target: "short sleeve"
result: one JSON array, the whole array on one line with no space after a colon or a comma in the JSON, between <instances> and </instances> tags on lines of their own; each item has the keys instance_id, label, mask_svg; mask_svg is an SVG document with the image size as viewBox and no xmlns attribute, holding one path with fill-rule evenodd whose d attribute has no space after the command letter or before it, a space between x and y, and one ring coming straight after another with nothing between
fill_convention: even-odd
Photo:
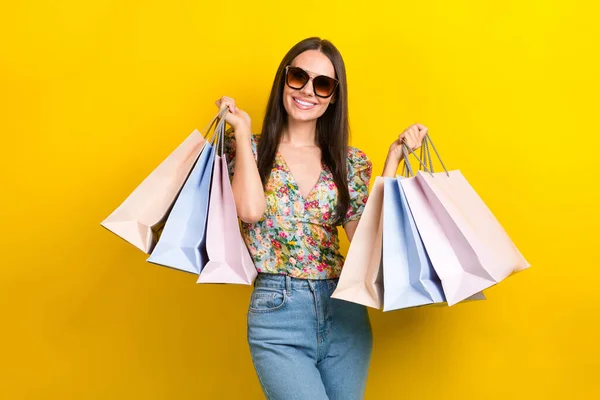
<instances>
[{"instance_id":1,"label":"short sleeve","mask_svg":"<svg viewBox=\"0 0 600 400\"><path fill-rule=\"evenodd\" d=\"M230 180L233 178L235 164L236 148L236 140L233 131L233 127L226 130L224 138L225 138L224 144L224 154L226 157L228 165L228 169ZM255 160L257 159L257 137L253 134L251 138L251 144L252 150Z\"/></svg>"},{"instance_id":2,"label":"short sleeve","mask_svg":"<svg viewBox=\"0 0 600 400\"><path fill-rule=\"evenodd\" d=\"M364 152L354 147L350 147L348 159L348 183L350 199L350 205L343 223L344 224L351 221L358 220L361 216L367 202L369 186L372 173L372 163Z\"/></svg>"}]
</instances>

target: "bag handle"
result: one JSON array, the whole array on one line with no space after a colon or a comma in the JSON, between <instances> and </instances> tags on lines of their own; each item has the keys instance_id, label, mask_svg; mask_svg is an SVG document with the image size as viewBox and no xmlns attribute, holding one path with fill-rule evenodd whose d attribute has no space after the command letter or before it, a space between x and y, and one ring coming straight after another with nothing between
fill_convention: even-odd
<instances>
[{"instance_id":1,"label":"bag handle","mask_svg":"<svg viewBox=\"0 0 600 400\"><path fill-rule=\"evenodd\" d=\"M439 161L447 175L449 176L449 173L442 159L433 142L431 138L430 134L427 134L424 140L425 140L425 144L427 148L427 153L429 154L429 158L431 161L431 157L429 151L429 144L432 147Z\"/></svg>"},{"instance_id":2,"label":"bag handle","mask_svg":"<svg viewBox=\"0 0 600 400\"><path fill-rule=\"evenodd\" d=\"M214 116L211 120L200 132L203 136L206 139L212 142L212 141L214 137L214 132L213 130L213 135L209 135L209 133L213 127L216 121L223 115L224 115L224 110L220 110L218 114Z\"/></svg>"},{"instance_id":3,"label":"bag handle","mask_svg":"<svg viewBox=\"0 0 600 400\"><path fill-rule=\"evenodd\" d=\"M424 138L422 147L421 156L423 160L417 156L409 146L403 141L402 145L404 157L404 161L403 176L414 176L414 172L412 168L408 159L408 152L415 156L420 165L420 170L422 169L433 176L433 165L429 148L429 144L433 148L435 153L447 176L449 176L449 173L438 152L429 134ZM429 163L429 168L427 164L427 163Z\"/></svg>"},{"instance_id":4,"label":"bag handle","mask_svg":"<svg viewBox=\"0 0 600 400\"><path fill-rule=\"evenodd\" d=\"M216 146L220 145L221 148L217 147L217 154L222 155L224 151L224 142L225 120L224 116L229 109L225 108L219 111L218 113L209 123L202 131L205 138L211 145Z\"/></svg>"},{"instance_id":5,"label":"bag handle","mask_svg":"<svg viewBox=\"0 0 600 400\"><path fill-rule=\"evenodd\" d=\"M224 116L225 114L224 112L221 118L215 129L216 134L218 137L217 142L220 148L220 152L218 148L217 153L218 155L223 156L224 152L225 134L225 125L226 125ZM226 113L229 110L225 109Z\"/></svg>"},{"instance_id":6,"label":"bag handle","mask_svg":"<svg viewBox=\"0 0 600 400\"><path fill-rule=\"evenodd\" d=\"M403 176L408 177L414 177L415 174L409 160L409 156L408 152L414 155L419 162L421 166L426 172L430 172L426 165L412 150L403 140L402 145L402 149L404 157Z\"/></svg>"},{"instance_id":7,"label":"bag handle","mask_svg":"<svg viewBox=\"0 0 600 400\"><path fill-rule=\"evenodd\" d=\"M427 136L424 138L424 142L421 148L420 156L423 161L425 165L429 164L429 171L433 173L434 169L428 142L428 138ZM423 170L423 166L421 163L419 166L419 170Z\"/></svg>"}]
</instances>

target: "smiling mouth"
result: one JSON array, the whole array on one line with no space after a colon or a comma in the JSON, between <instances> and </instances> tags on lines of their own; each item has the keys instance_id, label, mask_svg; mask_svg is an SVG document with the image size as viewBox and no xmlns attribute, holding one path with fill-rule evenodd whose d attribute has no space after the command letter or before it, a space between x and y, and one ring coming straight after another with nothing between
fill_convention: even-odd
<instances>
[{"instance_id":1,"label":"smiling mouth","mask_svg":"<svg viewBox=\"0 0 600 400\"><path fill-rule=\"evenodd\" d=\"M298 99L298 98L292 96L294 103L300 107L300 108L307 109L311 108L317 105L315 104L317 103L313 103Z\"/></svg>"}]
</instances>

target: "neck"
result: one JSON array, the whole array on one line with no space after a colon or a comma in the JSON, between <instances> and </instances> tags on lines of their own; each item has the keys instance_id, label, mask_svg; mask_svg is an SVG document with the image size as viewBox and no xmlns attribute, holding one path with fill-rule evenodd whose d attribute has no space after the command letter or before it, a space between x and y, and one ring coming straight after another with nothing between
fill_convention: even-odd
<instances>
[{"instance_id":1,"label":"neck","mask_svg":"<svg viewBox=\"0 0 600 400\"><path fill-rule=\"evenodd\" d=\"M288 119L287 124L283 129L281 141L291 144L294 147L301 147L317 145L316 130L316 120L308 121L296 121Z\"/></svg>"}]
</instances>

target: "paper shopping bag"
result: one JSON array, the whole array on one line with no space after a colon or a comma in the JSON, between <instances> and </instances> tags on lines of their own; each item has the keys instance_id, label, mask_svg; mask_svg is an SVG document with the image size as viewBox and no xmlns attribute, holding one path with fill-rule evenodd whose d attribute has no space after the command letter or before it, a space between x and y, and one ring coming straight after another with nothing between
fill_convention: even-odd
<instances>
[{"instance_id":1,"label":"paper shopping bag","mask_svg":"<svg viewBox=\"0 0 600 400\"><path fill-rule=\"evenodd\" d=\"M424 244L433 266L441 281L445 296L449 305L455 304L495 284L512 272L529 266L507 236L502 238L497 221L482 210L488 208L473 195L474 191L469 192L466 182L457 171L448 172L444 166L445 173L435 173L425 168L425 172L419 171L416 178L405 179L400 182ZM438 152L428 136L425 145L431 144L439 158ZM467 227L467 223L473 223L472 227ZM494 258L499 259L497 263L492 262Z\"/></svg>"},{"instance_id":2,"label":"paper shopping bag","mask_svg":"<svg viewBox=\"0 0 600 400\"><path fill-rule=\"evenodd\" d=\"M223 153L224 129L220 129L218 136L219 143L215 146L220 148L219 153L215 157L212 184L210 196L206 237L206 248L209 261L201 272L196 283L226 283L251 285L257 275L257 271L243 239L241 235L232 188L230 183L226 157Z\"/></svg>"},{"instance_id":3,"label":"paper shopping bag","mask_svg":"<svg viewBox=\"0 0 600 400\"><path fill-rule=\"evenodd\" d=\"M175 200L199 155L204 144L205 140L198 130L194 130L175 150L138 185L135 189L106 219L101 222L102 226L138 248L148 254L152 251L159 237L167 216Z\"/></svg>"},{"instance_id":4,"label":"paper shopping bag","mask_svg":"<svg viewBox=\"0 0 600 400\"><path fill-rule=\"evenodd\" d=\"M399 177L397 178L385 178L384 195L383 220L383 282L384 292L383 311L388 311L437 303L446 302L439 278L435 272L424 247L408 205L405 195L400 186L400 181L406 178Z\"/></svg>"},{"instance_id":5,"label":"paper shopping bag","mask_svg":"<svg viewBox=\"0 0 600 400\"><path fill-rule=\"evenodd\" d=\"M450 241L461 262L474 273L479 269L485 270L487 274L480 276L490 276L496 284L516 272L524 270L530 266L521 254L505 230L481 198L475 191L458 169L447 173L427 173L419 172L417 177L433 209L445 232L449 233Z\"/></svg>"},{"instance_id":6,"label":"paper shopping bag","mask_svg":"<svg viewBox=\"0 0 600 400\"><path fill-rule=\"evenodd\" d=\"M383 307L383 286L381 272L383 222L382 217L384 194L384 179L377 176L350 245L346 259L336 288L331 297L352 302L379 309Z\"/></svg>"},{"instance_id":7,"label":"paper shopping bag","mask_svg":"<svg viewBox=\"0 0 600 400\"><path fill-rule=\"evenodd\" d=\"M208 261L206 250L206 230L211 178L215 161L215 154L214 149L210 142L206 141L203 150L190 175L177 198L167 219L164 228L156 246L147 261L156 264L169 267L187 272L199 274ZM224 124L225 120L221 120L218 124Z\"/></svg>"}]
</instances>

